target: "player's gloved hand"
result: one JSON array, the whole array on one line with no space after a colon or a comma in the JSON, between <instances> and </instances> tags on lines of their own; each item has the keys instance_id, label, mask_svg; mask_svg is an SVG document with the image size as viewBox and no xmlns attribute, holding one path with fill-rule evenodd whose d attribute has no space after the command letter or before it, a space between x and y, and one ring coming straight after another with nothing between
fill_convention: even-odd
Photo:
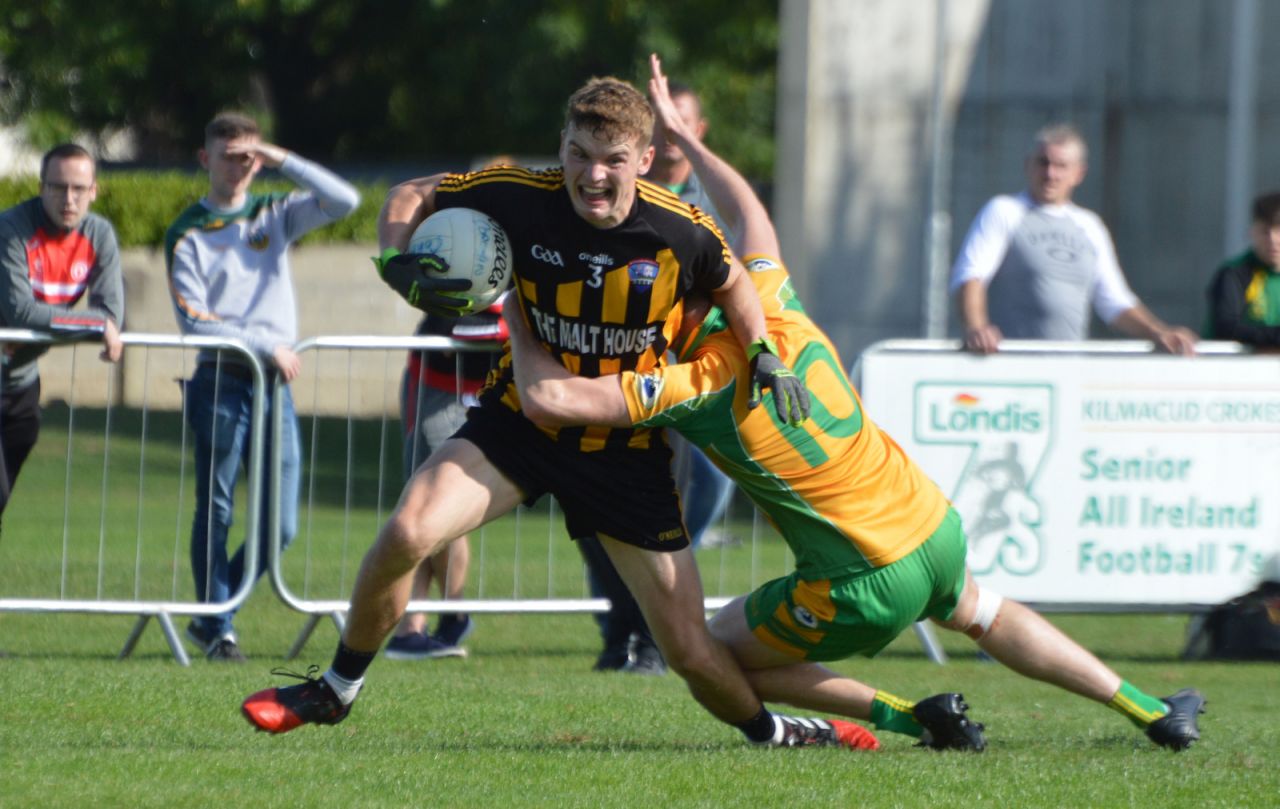
<instances>
[{"instance_id":1,"label":"player's gloved hand","mask_svg":"<svg viewBox=\"0 0 1280 809\"><path fill-rule=\"evenodd\" d=\"M748 357L751 363L752 389L748 404L749 408L755 408L761 403L762 389L767 388L772 390L777 414L794 426L806 420L810 413L809 395L803 383L778 357L776 345L767 336L752 343L748 348Z\"/></svg>"},{"instance_id":2,"label":"player's gloved hand","mask_svg":"<svg viewBox=\"0 0 1280 809\"><path fill-rule=\"evenodd\" d=\"M395 248L389 247L373 260L382 279L411 305L429 313L449 317L458 317L472 312L475 303L468 297L448 294L471 290L471 281L464 279L433 277L432 273L444 273L449 266L441 257L431 254L404 254Z\"/></svg>"}]
</instances>

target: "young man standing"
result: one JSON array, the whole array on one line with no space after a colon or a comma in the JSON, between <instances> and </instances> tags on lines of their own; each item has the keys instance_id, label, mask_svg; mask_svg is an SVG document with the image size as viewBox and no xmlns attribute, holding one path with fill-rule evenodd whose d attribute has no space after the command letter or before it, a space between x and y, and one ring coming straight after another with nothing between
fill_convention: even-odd
<instances>
[{"instance_id":1,"label":"young man standing","mask_svg":"<svg viewBox=\"0 0 1280 809\"><path fill-rule=\"evenodd\" d=\"M288 256L288 247L305 233L349 215L360 203L357 189L325 168L262 140L255 120L239 113L221 113L208 123L198 161L209 174L209 193L172 223L166 235L166 266L179 329L186 334L242 339L258 356L268 370L266 424L272 424L270 392L274 375L290 383L300 371L300 360L291 348L297 339L297 314ZM204 603L224 603L237 592L246 576L255 581L266 569L268 554L268 509L263 506L258 533L258 566L246 572L244 545L228 560L227 543L233 512L233 496L241 464L247 468L254 384L249 367L230 354L204 350L192 378L184 384L184 409L195 439L196 509L190 546L197 598ZM300 445L290 390L284 387L281 448L281 543L286 546L295 536ZM230 612L194 619L185 633L212 660L243 662ZM277 169L303 190L285 194L252 194L250 186L262 167ZM264 470L262 485L264 505L272 482ZM272 446L268 427L265 446Z\"/></svg>"},{"instance_id":2,"label":"young man standing","mask_svg":"<svg viewBox=\"0 0 1280 809\"><path fill-rule=\"evenodd\" d=\"M372 659L406 607L414 568L440 545L509 511L521 502L550 491L563 507L570 536L597 534L641 608L664 657L707 710L760 744L867 746L869 733L853 723L796 720L767 712L726 650L705 629L702 592L670 472L670 453L659 432L627 429L538 429L523 416L505 358L500 375L483 393L464 426L420 467L362 564L339 649L323 678L250 695L241 708L257 729L281 734L307 723L333 724L346 718ZM391 189L380 220L382 278L405 297L431 309L465 311L469 304L423 272L418 261L439 258L400 255L416 225L435 210L458 205L481 210L503 225L513 248L515 294L505 304L535 323L562 363L588 375L659 366L688 291L702 289L721 305L741 346L753 357L749 372L759 387L772 387L778 410L797 422L807 416L807 394L765 342L762 310L750 281L709 222L668 192L638 180L651 161L652 110L642 94L623 81L594 78L570 97L560 151L562 168L537 173L511 167L419 179Z\"/></svg>"},{"instance_id":3,"label":"young man standing","mask_svg":"<svg viewBox=\"0 0 1280 809\"><path fill-rule=\"evenodd\" d=\"M118 330L123 317L124 297L117 238L110 222L89 210L97 195L95 162L89 152L75 144L61 144L45 154L40 165L41 194L0 213L0 327L44 331L65 336L96 334L104 341L103 361L119 362L123 347ZM4 355L0 381L0 517L4 512L20 469L37 441L40 425L38 358L49 346L23 343ZM88 292L88 310L70 310Z\"/></svg>"}]
</instances>

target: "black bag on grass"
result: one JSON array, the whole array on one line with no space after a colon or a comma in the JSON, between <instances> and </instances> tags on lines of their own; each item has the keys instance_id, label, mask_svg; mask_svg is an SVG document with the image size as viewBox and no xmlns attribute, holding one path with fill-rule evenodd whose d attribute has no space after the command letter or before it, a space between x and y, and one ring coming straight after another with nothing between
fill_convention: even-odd
<instances>
[{"instance_id":1,"label":"black bag on grass","mask_svg":"<svg viewBox=\"0 0 1280 809\"><path fill-rule=\"evenodd\" d=\"M1194 617L1188 628L1188 643L1183 655L1183 659L1253 660L1280 661L1280 582L1264 581L1258 588L1213 609L1206 614Z\"/></svg>"}]
</instances>

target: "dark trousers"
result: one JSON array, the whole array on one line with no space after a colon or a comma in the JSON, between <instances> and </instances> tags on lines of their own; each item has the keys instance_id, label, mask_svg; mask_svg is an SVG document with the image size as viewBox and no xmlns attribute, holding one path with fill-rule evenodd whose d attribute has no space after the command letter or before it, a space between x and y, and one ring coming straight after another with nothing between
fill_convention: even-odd
<instances>
[{"instance_id":1,"label":"dark trousers","mask_svg":"<svg viewBox=\"0 0 1280 809\"><path fill-rule=\"evenodd\" d=\"M0 516L4 512L21 468L36 443L40 427L41 415L39 404L41 386L38 378L34 383L25 387L12 389L6 388L0 393Z\"/></svg>"}]
</instances>

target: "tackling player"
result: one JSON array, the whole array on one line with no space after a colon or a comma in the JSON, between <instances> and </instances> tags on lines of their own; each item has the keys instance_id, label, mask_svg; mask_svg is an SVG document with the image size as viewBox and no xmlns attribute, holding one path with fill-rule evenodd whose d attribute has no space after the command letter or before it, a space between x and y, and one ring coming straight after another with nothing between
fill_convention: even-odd
<instances>
[{"instance_id":1,"label":"tackling player","mask_svg":"<svg viewBox=\"0 0 1280 809\"><path fill-rule=\"evenodd\" d=\"M750 361L755 387L772 387L776 410L799 422L807 416L807 395L765 339L764 318L754 288L709 219L665 190L638 179L652 159L652 109L642 93L617 79L593 79L570 98L559 150L563 168L537 172L510 167L418 179L392 188L379 218L379 238L384 251L377 262L385 282L429 312L465 313L471 302L456 295L458 281L435 282L419 265L440 257L400 255L418 224L434 211L454 206L477 209L499 221L511 240L515 291L506 308L517 308L536 326L567 368L590 375L653 370L662 360L686 293L700 289L717 301ZM670 452L659 431L639 427L540 429L523 416L507 359L462 428L418 469L360 567L339 649L323 678L253 694L241 706L245 717L259 729L280 734L306 723L334 724L345 718L374 656L404 611L416 565L447 542L548 491L558 497L571 536L597 534L639 604L665 659L709 712L761 744L875 746L875 737L854 723L797 720L766 711L728 650L711 638L704 619L702 592L670 471Z\"/></svg>"},{"instance_id":2,"label":"tackling player","mask_svg":"<svg viewBox=\"0 0 1280 809\"><path fill-rule=\"evenodd\" d=\"M968 721L960 695L940 695L916 704L837 675L815 662L877 653L910 624L925 617L972 637L988 654L1016 671L1102 703L1125 715L1157 744L1181 751L1199 738L1197 718L1205 702L1199 691L1187 688L1164 700L1149 696L1126 681L1032 610L978 586L965 567L966 541L957 515L935 484L866 415L829 339L806 317L781 263L773 223L745 180L686 131L670 100L656 58L649 90L659 118L689 156L729 227L742 234L746 268L763 301L770 338L776 341L779 355L804 379L811 396L813 419L797 426L768 408L748 408L746 354L727 334L723 317L714 307L699 320L692 299L673 345L680 364L592 379L573 376L550 358L515 312L509 318L517 383L527 416L544 425L673 426L715 460L774 522L795 554L797 570L733 601L710 621L712 633L731 648L760 698L872 721L877 728L922 736L922 719L939 721L924 740L933 746L983 749L981 726Z\"/></svg>"}]
</instances>

